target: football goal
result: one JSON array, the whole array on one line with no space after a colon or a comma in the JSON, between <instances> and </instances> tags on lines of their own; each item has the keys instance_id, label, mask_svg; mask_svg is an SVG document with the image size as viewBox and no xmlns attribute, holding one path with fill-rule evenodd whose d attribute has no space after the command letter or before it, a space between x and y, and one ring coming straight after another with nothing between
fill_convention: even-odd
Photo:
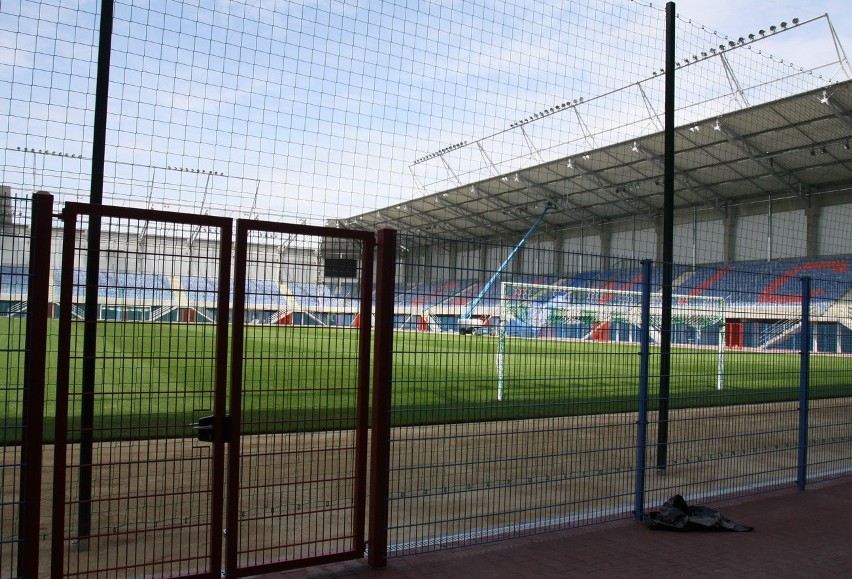
<instances>
[{"instance_id":1,"label":"football goal","mask_svg":"<svg viewBox=\"0 0 852 579\"><path fill-rule=\"evenodd\" d=\"M511 352L506 349L511 338L556 339L606 343L639 344L642 330L641 302L642 292L514 282L503 282L501 286L498 343L496 358L498 401L503 399ZM725 298L712 296L672 295L672 344L678 346L710 349L717 354L715 387L721 390L724 384L725 330ZM651 297L648 333L652 344L660 342L661 334L662 301L660 293L653 293Z\"/></svg>"}]
</instances>

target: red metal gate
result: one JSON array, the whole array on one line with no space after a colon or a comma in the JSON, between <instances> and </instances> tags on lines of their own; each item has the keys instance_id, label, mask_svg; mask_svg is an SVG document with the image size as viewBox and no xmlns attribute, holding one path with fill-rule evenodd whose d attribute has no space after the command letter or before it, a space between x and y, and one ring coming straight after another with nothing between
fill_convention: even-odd
<instances>
[{"instance_id":1,"label":"red metal gate","mask_svg":"<svg viewBox=\"0 0 852 579\"><path fill-rule=\"evenodd\" d=\"M223 506L225 453L224 430L227 376L229 288L233 222L226 218L71 203L61 213L64 222L58 341L51 570L53 576L181 576L219 577L222 565ZM191 423L208 414L218 428L211 444L195 441ZM179 323L179 310L200 311L209 323Z\"/></svg>"},{"instance_id":2,"label":"red metal gate","mask_svg":"<svg viewBox=\"0 0 852 579\"><path fill-rule=\"evenodd\" d=\"M374 235L368 232L238 220L235 239L231 219L146 210L70 203L64 208L62 267L55 277L60 289L56 404L51 572L53 576L240 576L364 556L365 522Z\"/></svg>"},{"instance_id":3,"label":"red metal gate","mask_svg":"<svg viewBox=\"0 0 852 579\"><path fill-rule=\"evenodd\" d=\"M370 232L237 220L236 234L231 362L230 435L228 471L226 576L235 577L363 556L366 494L367 431L374 235ZM272 278L276 271L286 300L277 301L278 292L256 281ZM315 271L324 281L303 278L305 271Z\"/></svg>"}]
</instances>

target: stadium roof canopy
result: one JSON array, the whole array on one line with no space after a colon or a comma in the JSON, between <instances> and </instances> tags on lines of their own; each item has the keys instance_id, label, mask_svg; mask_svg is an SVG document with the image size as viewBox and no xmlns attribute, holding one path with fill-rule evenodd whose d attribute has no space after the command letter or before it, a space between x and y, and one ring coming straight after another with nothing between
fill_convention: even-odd
<instances>
[{"instance_id":1,"label":"stadium roof canopy","mask_svg":"<svg viewBox=\"0 0 852 579\"><path fill-rule=\"evenodd\" d=\"M552 234L584 225L599 225L636 216L658 217L663 209L664 132L660 132L639 139L618 143L545 163L337 221L340 226L371 229L390 227L409 233L460 239L519 238L540 215L548 201L555 206L545 217L538 232ZM804 207L813 194L852 187L852 80L677 128L675 132L675 211L709 207L723 211L726 206L766 198L801 198Z\"/></svg>"}]
</instances>

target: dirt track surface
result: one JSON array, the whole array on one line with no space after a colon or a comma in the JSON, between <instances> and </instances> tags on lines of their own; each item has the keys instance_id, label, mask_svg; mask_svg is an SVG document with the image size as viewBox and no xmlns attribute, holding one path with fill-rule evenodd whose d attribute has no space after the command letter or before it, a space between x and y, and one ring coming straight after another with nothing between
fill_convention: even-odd
<instances>
[{"instance_id":1,"label":"dirt track surface","mask_svg":"<svg viewBox=\"0 0 852 579\"><path fill-rule=\"evenodd\" d=\"M530 420L416 427L393 429L389 545L398 553L477 542L489 537L522 535L543 527L567 527L587 521L629 517L634 505L637 421L635 413ZM92 531L89 540L77 541L79 460L76 447L68 447L62 565L67 576L148 576L207 569L211 545L210 524L212 467L210 445L189 439L97 443L93 471ZM239 512L239 566L348 550L353 522L353 435L344 431L243 437ZM675 491L689 497L722 497L795 484L798 434L797 402L671 411L666 469L655 468L657 423L648 423L644 506L655 507ZM836 399L811 402L808 461L811 481L822 472L852 470L852 400ZM52 539L49 511L53 464L52 447L46 447L40 569L47 573ZM3 493L15 493L17 469L4 469ZM5 535L14 528L10 509L3 510ZM3 570L6 574L12 545L2 545ZM5 447L3 464L14 464L15 448Z\"/></svg>"}]
</instances>

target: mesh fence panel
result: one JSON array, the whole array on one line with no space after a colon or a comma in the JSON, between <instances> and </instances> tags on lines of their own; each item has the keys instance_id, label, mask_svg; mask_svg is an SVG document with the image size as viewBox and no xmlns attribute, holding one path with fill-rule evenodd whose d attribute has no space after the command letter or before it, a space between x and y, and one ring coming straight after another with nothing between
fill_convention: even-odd
<instances>
[{"instance_id":1,"label":"mesh fence panel","mask_svg":"<svg viewBox=\"0 0 852 579\"><path fill-rule=\"evenodd\" d=\"M205 225L148 221L129 215L101 218L100 271L94 272L98 284L90 286L87 271L90 247L82 234L63 250L73 267L55 275L62 292L61 323L66 324L68 352L60 352L60 362L67 364L67 384L59 377L56 420L67 427L58 432L54 473L54 555L62 553L61 568L53 570L66 576L109 576L175 574L210 570L217 498L214 445L198 440L193 426L222 409L216 398L225 396L216 356L221 356L220 327L211 323L221 314L227 323L228 312L217 299L220 280L222 232L213 219ZM194 291L180 284L178 273L185 268L211 277L201 296L187 301L185 294ZM97 317L86 319L86 297L91 291L97 292ZM80 230L92 224L93 216L72 214ZM87 348L87 329L94 337L91 354ZM66 216L66 241L70 225Z\"/></svg>"},{"instance_id":2,"label":"mesh fence panel","mask_svg":"<svg viewBox=\"0 0 852 579\"><path fill-rule=\"evenodd\" d=\"M240 323L240 356L231 363L240 367L240 379L232 382L231 413L239 409L239 442L234 432L229 452L237 453L234 443L239 443L238 464L231 461L229 507L235 529L229 536L235 542L236 566L244 570L260 565L297 566L304 560L348 554L353 557L363 556L365 489L369 355L370 301L361 299L361 284L371 282L372 265L371 233L339 239L325 238L294 225L294 231L281 231L287 226L252 221L243 231L242 221L236 235L245 237L245 253L238 244L237 264L247 270L244 296L235 295L235 327ZM322 257L321 247L338 257L335 265L344 267L332 268Z\"/></svg>"},{"instance_id":3,"label":"mesh fence panel","mask_svg":"<svg viewBox=\"0 0 852 579\"><path fill-rule=\"evenodd\" d=\"M641 317L639 313L644 277L639 262L529 247L488 286L511 247L402 236L395 321L390 512L390 557L478 543L633 516L637 489L641 482L641 504L650 509L677 492L692 500L711 501L796 485L802 441L808 445L808 481L848 475L848 384L845 379L851 347L845 296L851 281L816 276L835 262L810 261L812 340L802 344L801 260L758 262L733 266L674 266L670 366L667 395L661 388L660 265L650 268L648 406L644 465L638 462ZM810 348L809 431L807 442L799 437L802 346ZM570 276L542 275L533 264L555 263Z\"/></svg>"},{"instance_id":4,"label":"mesh fence panel","mask_svg":"<svg viewBox=\"0 0 852 579\"><path fill-rule=\"evenodd\" d=\"M4 196L0 220L3 263L0 267L0 365L3 369L0 391L2 419L0 423L0 486L0 576L15 576L18 572L18 555L21 544L20 525L23 512L21 480L23 466L20 445L27 427L24 415L25 384L23 371L26 348L25 337L25 325L29 276L29 234L26 217L31 209L29 200Z\"/></svg>"}]
</instances>

